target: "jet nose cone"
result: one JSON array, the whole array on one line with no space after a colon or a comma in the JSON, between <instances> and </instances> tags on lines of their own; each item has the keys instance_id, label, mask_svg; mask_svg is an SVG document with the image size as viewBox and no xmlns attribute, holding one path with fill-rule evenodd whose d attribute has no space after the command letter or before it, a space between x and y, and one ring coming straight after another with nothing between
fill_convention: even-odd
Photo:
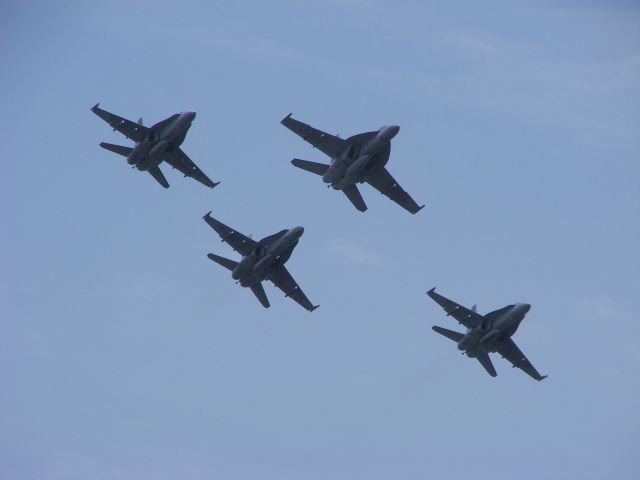
<instances>
[{"instance_id":1,"label":"jet nose cone","mask_svg":"<svg viewBox=\"0 0 640 480\"><path fill-rule=\"evenodd\" d=\"M389 125L381 128L378 133L379 138L381 138L387 141L389 141L395 137L398 133L400 129L400 127L396 125Z\"/></svg>"},{"instance_id":2,"label":"jet nose cone","mask_svg":"<svg viewBox=\"0 0 640 480\"><path fill-rule=\"evenodd\" d=\"M192 122L195 120L196 116L196 112L189 111L183 113L183 117L190 122Z\"/></svg>"},{"instance_id":3,"label":"jet nose cone","mask_svg":"<svg viewBox=\"0 0 640 480\"><path fill-rule=\"evenodd\" d=\"M300 226L299 226L292 229L292 233L294 234L296 238L298 238L302 236L304 232L304 228Z\"/></svg>"},{"instance_id":4,"label":"jet nose cone","mask_svg":"<svg viewBox=\"0 0 640 480\"><path fill-rule=\"evenodd\" d=\"M531 305L529 304L524 303L522 304L521 305L522 309L525 314L531 309Z\"/></svg>"}]
</instances>

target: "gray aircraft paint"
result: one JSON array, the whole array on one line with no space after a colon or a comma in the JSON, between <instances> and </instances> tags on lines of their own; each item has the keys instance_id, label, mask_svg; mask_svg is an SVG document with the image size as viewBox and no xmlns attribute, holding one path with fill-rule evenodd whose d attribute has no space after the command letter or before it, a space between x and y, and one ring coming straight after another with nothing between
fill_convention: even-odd
<instances>
[{"instance_id":1,"label":"gray aircraft paint","mask_svg":"<svg viewBox=\"0 0 640 480\"><path fill-rule=\"evenodd\" d=\"M242 258L239 262L210 253L207 258L231 271L232 278L241 286L250 288L263 306L268 309L270 304L262 286L263 280L268 280L308 311L314 311L318 306L312 304L287 270L285 266L304 232L304 228L299 226L288 230L282 230L257 242L213 218L210 211L203 218L207 224L219 234L223 242L227 243L236 251L241 254Z\"/></svg>"},{"instance_id":2,"label":"gray aircraft paint","mask_svg":"<svg viewBox=\"0 0 640 480\"><path fill-rule=\"evenodd\" d=\"M196 112L185 112L171 116L167 119L156 124L150 128L149 134L145 137L143 141L137 143L130 154L127 158L127 163L135 167L139 170L146 171L155 166L159 166L169 152L173 151L181 145L185 138L186 134L190 127L196 116Z\"/></svg>"},{"instance_id":3,"label":"gray aircraft paint","mask_svg":"<svg viewBox=\"0 0 640 480\"><path fill-rule=\"evenodd\" d=\"M348 198L359 211L366 211L367 207L356 185L366 182L414 215L425 206L417 204L405 190L398 184L385 167L389 160L391 148L391 140L399 133L400 127L395 125L385 126L376 131L357 134L345 140L321 131L295 119L289 114L280 123L320 150L331 158L330 165L298 159L291 160L294 166L321 176L324 183L335 190L343 191Z\"/></svg>"},{"instance_id":4,"label":"gray aircraft paint","mask_svg":"<svg viewBox=\"0 0 640 480\"><path fill-rule=\"evenodd\" d=\"M118 131L136 143L132 148L103 142L99 145L105 149L126 157L127 163L136 169L150 173L164 188L168 188L169 184L159 167L162 162L166 162L183 173L185 177L192 177L204 185L213 188L220 182L212 182L180 148L196 116L196 112L188 111L173 115L149 128L144 126L141 118L135 123L99 108L99 103L90 109L102 119L111 125L114 131Z\"/></svg>"},{"instance_id":5,"label":"gray aircraft paint","mask_svg":"<svg viewBox=\"0 0 640 480\"><path fill-rule=\"evenodd\" d=\"M511 338L516 332L520 324L531 308L531 305L524 303L513 304L483 315L477 313L475 306L469 310L438 294L433 287L427 294L446 311L448 316L452 316L467 328L466 334L437 326L432 327L434 331L457 343L457 348L470 358L476 358L491 376L495 377L497 374L488 354L496 352L536 380L540 381L547 377L540 375L537 371L516 345Z\"/></svg>"}]
</instances>

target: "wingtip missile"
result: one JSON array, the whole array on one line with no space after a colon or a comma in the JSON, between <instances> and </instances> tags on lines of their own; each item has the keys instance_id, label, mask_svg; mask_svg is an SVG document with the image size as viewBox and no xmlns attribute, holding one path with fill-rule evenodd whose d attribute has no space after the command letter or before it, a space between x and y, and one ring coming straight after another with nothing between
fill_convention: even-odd
<instances>
[{"instance_id":1,"label":"wingtip missile","mask_svg":"<svg viewBox=\"0 0 640 480\"><path fill-rule=\"evenodd\" d=\"M292 112L291 112L282 119L280 123L282 124L288 119L292 116Z\"/></svg>"}]
</instances>

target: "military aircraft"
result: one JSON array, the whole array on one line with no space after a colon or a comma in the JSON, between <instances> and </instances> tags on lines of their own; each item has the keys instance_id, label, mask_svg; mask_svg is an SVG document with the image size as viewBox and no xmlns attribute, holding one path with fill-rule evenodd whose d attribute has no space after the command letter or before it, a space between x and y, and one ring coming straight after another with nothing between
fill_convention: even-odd
<instances>
[{"instance_id":1,"label":"military aircraft","mask_svg":"<svg viewBox=\"0 0 640 480\"><path fill-rule=\"evenodd\" d=\"M99 143L102 148L126 157L128 164L141 171L147 171L165 188L170 187L159 166L163 160L183 173L185 177L191 177L208 187L212 188L219 184L211 181L180 148L192 123L196 116L196 112L185 112L173 115L151 127L144 126L141 118L136 123L108 112L100 108L98 103L91 110L116 130L135 142L134 148L106 143Z\"/></svg>"},{"instance_id":2,"label":"military aircraft","mask_svg":"<svg viewBox=\"0 0 640 480\"><path fill-rule=\"evenodd\" d=\"M519 368L536 380L540 381L547 377L540 375L511 338L515 333L519 325L531 307L529 304L521 303L510 305L485 315L480 315L474 307L468 309L436 293L435 287L426 293L447 312L447 316L452 316L461 324L467 327L467 332L463 334L437 326L432 327L434 331L456 342L459 350L471 358L477 358L482 365L491 376L495 378L497 374L489 356L490 352L496 352L513 364L514 368Z\"/></svg>"},{"instance_id":3,"label":"military aircraft","mask_svg":"<svg viewBox=\"0 0 640 480\"><path fill-rule=\"evenodd\" d=\"M223 242L227 243L244 257L239 262L209 253L208 258L231 271L233 279L243 287L249 287L264 307L268 309L270 305L262 284L262 280L270 280L277 287L284 292L286 297L290 297L307 310L311 312L319 307L312 304L297 284L284 265L290 257L304 231L303 227L296 227L290 230L286 229L264 238L258 242L234 230L213 218L210 211L203 218L220 236Z\"/></svg>"},{"instance_id":4,"label":"military aircraft","mask_svg":"<svg viewBox=\"0 0 640 480\"><path fill-rule=\"evenodd\" d=\"M290 113L280 122L286 127L320 150L331 158L331 165L298 159L291 160L294 166L321 176L324 182L334 189L343 191L355 207L362 212L366 211L367 207L356 184L366 182L414 215L425 206L418 206L408 193L397 183L385 167L389 159L391 145L390 142L399 132L400 127L392 125L383 127L377 131L358 134L346 139L323 132L293 118Z\"/></svg>"}]
</instances>

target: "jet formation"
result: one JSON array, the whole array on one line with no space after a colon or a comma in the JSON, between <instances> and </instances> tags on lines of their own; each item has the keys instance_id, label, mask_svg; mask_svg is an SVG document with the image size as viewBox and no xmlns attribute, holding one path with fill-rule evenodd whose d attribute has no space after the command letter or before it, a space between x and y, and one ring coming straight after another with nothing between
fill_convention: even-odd
<instances>
[{"instance_id":1,"label":"jet formation","mask_svg":"<svg viewBox=\"0 0 640 480\"><path fill-rule=\"evenodd\" d=\"M471 358L476 358L492 377L496 377L497 373L488 354L496 352L509 361L513 367L519 368L536 380L542 381L546 376L541 376L511 338L515 333L531 306L525 303L519 303L507 306L484 315L478 314L475 307L468 309L438 294L434 288L426 293L447 312L447 316L452 316L461 324L468 328L465 334L437 326L432 327L434 331L457 343L458 349Z\"/></svg>"},{"instance_id":2,"label":"jet formation","mask_svg":"<svg viewBox=\"0 0 640 480\"><path fill-rule=\"evenodd\" d=\"M361 133L345 139L324 132L293 118L290 113L280 123L331 158L330 165L295 158L291 161L294 166L320 176L329 187L343 192L358 211L365 212L367 207L357 187L358 183L367 183L414 215L423 208L395 180L386 168L390 156L391 141L401 129L395 125L385 126L376 131ZM210 211L202 218L229 245L243 257L238 261L208 253L209 259L231 271L231 277L239 284L250 289L265 309L271 306L261 282L268 280L308 311L313 312L319 305L313 305L285 267L304 232L304 227L284 229L257 242L213 218ZM163 161L211 189L220 183L211 181L180 148L196 116L196 112L185 112L173 115L151 127L144 126L141 117L136 123L101 109L97 103L91 110L116 130L135 142L133 148L101 142L102 148L126 157L128 164L141 171L147 171L165 188L170 187L159 166ZM547 377L539 374L512 339L531 306L525 303L517 303L483 315L477 312L475 306L468 309L438 294L434 288L426 293L450 315L467 328L465 334L434 325L434 331L456 342L459 350L471 358L476 358L492 377L498 376L489 355L496 352L539 382Z\"/></svg>"},{"instance_id":3,"label":"jet formation","mask_svg":"<svg viewBox=\"0 0 640 480\"><path fill-rule=\"evenodd\" d=\"M298 159L292 159L292 165L322 177L323 182L335 190L341 190L358 210L362 212L366 211L367 207L356 184L366 182L408 211L415 214L425 206L418 205L406 191L398 184L385 167L389 159L392 139L398 134L400 127L395 125L385 126L376 131L358 134L345 139L324 132L293 118L290 113L280 123L331 158L331 165Z\"/></svg>"},{"instance_id":4,"label":"jet formation","mask_svg":"<svg viewBox=\"0 0 640 480\"><path fill-rule=\"evenodd\" d=\"M311 303L284 265L289 259L304 232L304 228L299 226L291 229L284 229L259 241L254 240L229 227L212 217L210 212L203 217L207 224L217 232L223 242L228 243L234 250L241 254L242 258L239 262L210 253L208 258L231 271L232 278L242 286L250 288L254 294L265 308L269 308L270 304L261 281L268 280L284 292L286 297L290 297L304 308L310 312L314 311L319 306Z\"/></svg>"},{"instance_id":5,"label":"jet formation","mask_svg":"<svg viewBox=\"0 0 640 480\"><path fill-rule=\"evenodd\" d=\"M175 114L151 127L144 126L141 118L136 122L128 120L99 108L99 103L90 109L113 128L135 142L134 148L102 142L100 146L105 149L126 157L128 164L141 171L148 171L157 182L165 188L170 186L159 166L164 161L184 174L185 177L191 177L208 187L212 188L219 184L211 181L184 152L180 147L183 142L190 127L196 116L196 112L183 112L179 114Z\"/></svg>"}]
</instances>

